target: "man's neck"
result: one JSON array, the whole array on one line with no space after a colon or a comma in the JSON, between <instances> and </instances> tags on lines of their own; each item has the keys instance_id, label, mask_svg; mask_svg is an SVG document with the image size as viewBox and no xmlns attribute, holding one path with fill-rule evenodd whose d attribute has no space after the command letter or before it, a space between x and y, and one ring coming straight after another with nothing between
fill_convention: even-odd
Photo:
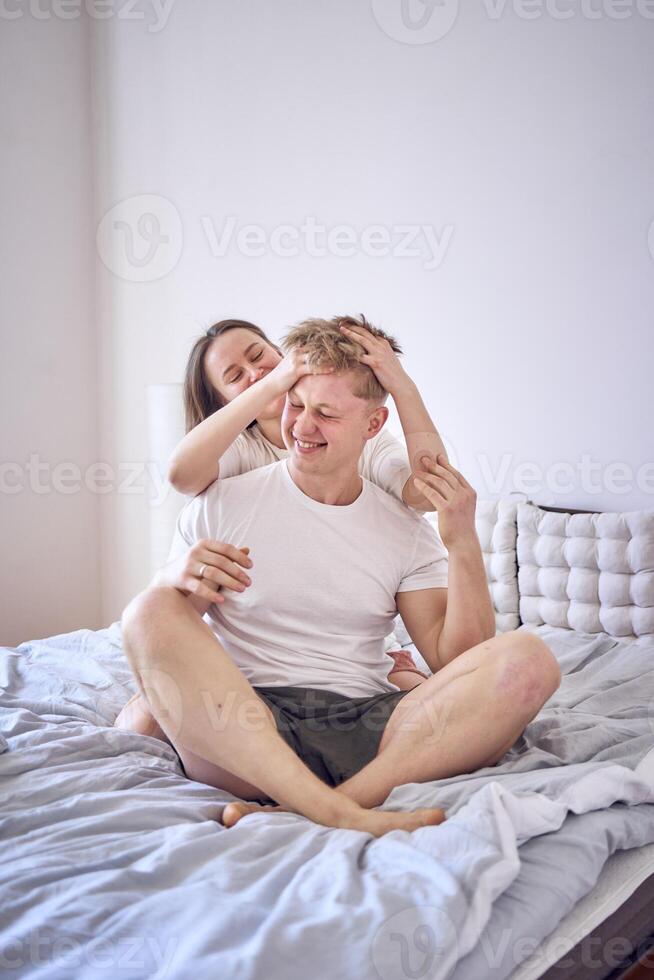
<instances>
[{"instance_id":1,"label":"man's neck","mask_svg":"<svg viewBox=\"0 0 654 980\"><path fill-rule=\"evenodd\" d=\"M333 506L344 506L352 504L361 494L363 487L363 482L356 468L335 474L323 475L313 475L300 472L289 457L287 461L289 475L297 487L305 494L317 502Z\"/></svg>"}]
</instances>

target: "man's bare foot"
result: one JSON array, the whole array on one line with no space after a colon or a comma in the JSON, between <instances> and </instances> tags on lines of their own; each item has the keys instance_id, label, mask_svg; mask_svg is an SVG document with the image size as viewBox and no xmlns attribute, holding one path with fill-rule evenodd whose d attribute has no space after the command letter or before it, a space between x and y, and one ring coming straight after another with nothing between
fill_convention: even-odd
<instances>
[{"instance_id":1,"label":"man's bare foot","mask_svg":"<svg viewBox=\"0 0 654 980\"><path fill-rule=\"evenodd\" d=\"M399 829L411 832L422 827L438 825L446 820L445 812L440 808L425 808L412 811L390 811L368 810L360 807L356 813L339 821L337 825L340 829L351 829L362 830L378 837L390 831ZM253 813L264 812L293 812L279 805L262 805L254 803L239 802L226 804L222 814L222 822L225 827L232 827L243 817Z\"/></svg>"},{"instance_id":2,"label":"man's bare foot","mask_svg":"<svg viewBox=\"0 0 654 980\"><path fill-rule=\"evenodd\" d=\"M114 723L114 727L139 734L145 735L169 742L168 738L150 711L147 701L138 693L131 697L121 710Z\"/></svg>"},{"instance_id":3,"label":"man's bare foot","mask_svg":"<svg viewBox=\"0 0 654 980\"><path fill-rule=\"evenodd\" d=\"M228 803L224 808L221 819L223 825L228 828L233 826L243 817L253 813L270 811L275 812L289 812L287 809L276 804L272 805L264 805L253 803L239 802L237 803Z\"/></svg>"}]
</instances>

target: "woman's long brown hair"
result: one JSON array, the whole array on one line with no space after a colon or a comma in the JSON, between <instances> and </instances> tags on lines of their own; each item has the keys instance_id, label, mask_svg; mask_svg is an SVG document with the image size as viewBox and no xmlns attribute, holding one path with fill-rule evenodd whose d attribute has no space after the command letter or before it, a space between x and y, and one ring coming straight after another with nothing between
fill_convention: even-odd
<instances>
[{"instance_id":1,"label":"woman's long brown hair","mask_svg":"<svg viewBox=\"0 0 654 980\"><path fill-rule=\"evenodd\" d=\"M183 391L186 431L187 432L225 405L225 401L212 385L207 376L204 363L205 353L215 338L233 329L246 329L260 337L265 343L281 353L278 347L269 339L261 328L250 322L236 319L226 319L213 324L195 343L190 353L186 368ZM248 428L254 425L256 420L248 424Z\"/></svg>"}]
</instances>

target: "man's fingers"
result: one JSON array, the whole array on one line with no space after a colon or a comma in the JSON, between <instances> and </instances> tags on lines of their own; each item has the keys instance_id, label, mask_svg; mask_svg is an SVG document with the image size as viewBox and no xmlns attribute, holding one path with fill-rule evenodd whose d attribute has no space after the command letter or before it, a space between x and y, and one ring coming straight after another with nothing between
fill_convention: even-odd
<instances>
[{"instance_id":1,"label":"man's fingers","mask_svg":"<svg viewBox=\"0 0 654 980\"><path fill-rule=\"evenodd\" d=\"M437 509L447 503L446 498L438 491L418 477L413 477L413 481L416 487Z\"/></svg>"},{"instance_id":2,"label":"man's fingers","mask_svg":"<svg viewBox=\"0 0 654 980\"><path fill-rule=\"evenodd\" d=\"M423 485L428 487L442 496L445 502L451 499L453 488L442 478L429 473L421 473L414 478L414 482L418 481Z\"/></svg>"},{"instance_id":3,"label":"man's fingers","mask_svg":"<svg viewBox=\"0 0 654 980\"><path fill-rule=\"evenodd\" d=\"M439 454L437 462L440 461L439 464L449 471L468 489L472 490L474 489L465 478L462 473L455 469L445 458L443 454Z\"/></svg>"},{"instance_id":4,"label":"man's fingers","mask_svg":"<svg viewBox=\"0 0 654 980\"><path fill-rule=\"evenodd\" d=\"M425 468L425 472L439 477L455 490L458 488L459 483L464 484L463 476L455 470L453 466L448 468L441 463L434 463L433 459L429 456L421 456L420 461ZM428 470L425 465L425 463L432 467Z\"/></svg>"},{"instance_id":5,"label":"man's fingers","mask_svg":"<svg viewBox=\"0 0 654 980\"><path fill-rule=\"evenodd\" d=\"M420 475L425 477L430 476L436 476L443 480L454 490L458 490L458 483L456 477L447 470L442 465L431 463L432 469L426 469L423 471L418 471ZM421 460L423 467L425 463L425 456Z\"/></svg>"}]
</instances>

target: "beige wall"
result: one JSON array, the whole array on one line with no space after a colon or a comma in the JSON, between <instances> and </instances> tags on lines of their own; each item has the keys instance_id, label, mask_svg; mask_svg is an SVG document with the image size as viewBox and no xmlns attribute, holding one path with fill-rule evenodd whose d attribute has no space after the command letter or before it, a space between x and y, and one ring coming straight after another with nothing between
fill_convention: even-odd
<instances>
[{"instance_id":1,"label":"beige wall","mask_svg":"<svg viewBox=\"0 0 654 980\"><path fill-rule=\"evenodd\" d=\"M90 71L86 23L24 18L0 24L0 101L3 130L0 181L2 209L0 241L2 358L0 392L0 454L3 490L0 494L2 555L0 570L0 642L8 644L100 623L99 499L84 487L86 468L98 458L98 401L96 336L93 302L94 276L92 194Z\"/></svg>"}]
</instances>

